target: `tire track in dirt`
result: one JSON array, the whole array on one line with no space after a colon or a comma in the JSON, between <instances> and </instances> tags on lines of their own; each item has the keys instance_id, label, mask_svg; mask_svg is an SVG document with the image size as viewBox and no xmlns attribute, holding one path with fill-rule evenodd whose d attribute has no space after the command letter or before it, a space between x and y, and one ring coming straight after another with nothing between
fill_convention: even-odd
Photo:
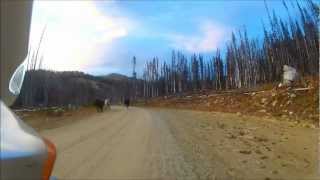
<instances>
[{"instance_id":1,"label":"tire track in dirt","mask_svg":"<svg viewBox=\"0 0 320 180\"><path fill-rule=\"evenodd\" d=\"M107 127L104 128L99 130L99 134L95 134L95 135L90 137L90 138L99 137L97 138L105 140L103 141L99 141L101 142L90 154L85 157L82 157L82 161L78 163L83 165L81 166L76 166L70 169L70 170L63 176L72 178L72 177L78 173L75 172L82 168L87 164L92 164L91 162L95 161L94 166L88 167L87 172L92 172L92 170L99 166L102 159L95 159L95 156L98 156L99 153L103 153L107 156L112 149L112 148L105 150L106 146L114 147L115 143L113 139L121 133L123 133L124 129L129 126L132 122L128 122L126 118L125 118L128 114L129 113L125 113L124 115L114 120L110 127L114 127L111 129L113 130L108 133L101 131L103 130L107 130ZM92 140L90 139L88 138L88 140ZM104 142L108 142L106 143L102 143ZM120 119L120 122L116 122L119 121ZM118 123L117 125L115 124ZM111 142L111 146L110 145Z\"/></svg>"},{"instance_id":2,"label":"tire track in dirt","mask_svg":"<svg viewBox=\"0 0 320 180\"><path fill-rule=\"evenodd\" d=\"M95 137L99 137L99 136L101 132L106 130L109 126L113 126L117 123L120 123L118 122L119 120L123 121L123 120L126 115L127 114L123 114L119 117L117 117L114 121L113 119L107 122L110 124L107 124L104 126L98 129L97 129L79 137L79 138L75 140L71 143L66 145L66 146L60 148L60 153L62 153L75 146L81 143L83 143L91 138Z\"/></svg>"}]
</instances>

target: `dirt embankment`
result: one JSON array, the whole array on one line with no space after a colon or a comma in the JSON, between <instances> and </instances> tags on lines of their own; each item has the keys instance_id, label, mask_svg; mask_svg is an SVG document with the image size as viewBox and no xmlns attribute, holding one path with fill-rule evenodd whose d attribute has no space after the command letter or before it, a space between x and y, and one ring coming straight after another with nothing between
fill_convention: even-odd
<instances>
[{"instance_id":1,"label":"dirt embankment","mask_svg":"<svg viewBox=\"0 0 320 180\"><path fill-rule=\"evenodd\" d=\"M254 90L242 90L220 91L209 91L197 93L192 93L178 96L160 97L149 100L145 104L146 106L159 107L165 107L196 110L207 111L226 112L249 115L273 117L279 120L286 120L293 121L298 124L309 127L319 127L319 90L318 81L312 81L307 88L299 86L290 88L282 87L284 88L279 88L274 85L267 85Z\"/></svg>"}]
</instances>

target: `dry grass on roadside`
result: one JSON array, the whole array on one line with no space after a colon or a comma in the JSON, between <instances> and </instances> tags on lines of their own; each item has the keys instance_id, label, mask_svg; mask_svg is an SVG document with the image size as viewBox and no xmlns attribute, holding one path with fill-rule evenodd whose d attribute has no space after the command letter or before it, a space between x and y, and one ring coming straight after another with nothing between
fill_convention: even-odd
<instances>
[{"instance_id":1,"label":"dry grass on roadside","mask_svg":"<svg viewBox=\"0 0 320 180\"><path fill-rule=\"evenodd\" d=\"M20 110L16 111L16 114L25 122L32 127L37 130L41 130L55 128L80 120L95 114L97 113L96 108L92 106L88 106L86 107L82 107L75 109L66 109L58 108L38 110Z\"/></svg>"}]
</instances>

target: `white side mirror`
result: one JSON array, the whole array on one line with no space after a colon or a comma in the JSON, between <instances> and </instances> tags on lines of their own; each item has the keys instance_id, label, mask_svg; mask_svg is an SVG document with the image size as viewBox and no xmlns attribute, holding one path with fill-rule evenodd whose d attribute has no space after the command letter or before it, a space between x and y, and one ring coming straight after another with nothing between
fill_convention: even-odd
<instances>
[{"instance_id":1,"label":"white side mirror","mask_svg":"<svg viewBox=\"0 0 320 180\"><path fill-rule=\"evenodd\" d=\"M19 95L24 79L25 74L27 67L27 62L26 60L20 64L13 74L10 80L9 84L9 88L10 92L14 94L15 95Z\"/></svg>"}]
</instances>

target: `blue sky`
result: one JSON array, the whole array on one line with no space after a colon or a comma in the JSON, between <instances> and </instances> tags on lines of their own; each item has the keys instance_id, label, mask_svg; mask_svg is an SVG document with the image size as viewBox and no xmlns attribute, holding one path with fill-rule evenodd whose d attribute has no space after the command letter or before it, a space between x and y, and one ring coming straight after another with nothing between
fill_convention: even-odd
<instances>
[{"instance_id":1,"label":"blue sky","mask_svg":"<svg viewBox=\"0 0 320 180\"><path fill-rule=\"evenodd\" d=\"M36 48L42 29L46 26L46 31L41 50L46 68L54 70L77 70L97 75L115 72L124 74L131 75L131 61L133 56L137 56L138 72L139 76L145 62L156 56L162 61L170 59L172 50L180 50L186 54L201 53L208 59L213 55L217 48L225 49L225 44L230 38L230 33L246 26L250 37L262 37L262 21L268 24L266 11L263 0L205 1L193 1L189 0L173 1L149 1L145 0L125 1L64 1L60 1L35 1L34 6L30 42L31 49ZM286 17L287 15L281 1L267 1L269 8L275 10L279 16Z\"/></svg>"}]
</instances>

